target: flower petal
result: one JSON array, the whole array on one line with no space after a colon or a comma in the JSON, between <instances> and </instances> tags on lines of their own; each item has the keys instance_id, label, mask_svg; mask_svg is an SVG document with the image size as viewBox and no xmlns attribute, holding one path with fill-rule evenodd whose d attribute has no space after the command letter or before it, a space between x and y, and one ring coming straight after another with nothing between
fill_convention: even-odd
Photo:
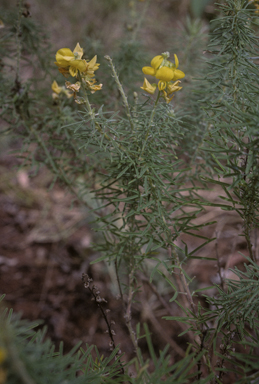
<instances>
[{"instance_id":1,"label":"flower petal","mask_svg":"<svg viewBox=\"0 0 259 384\"><path fill-rule=\"evenodd\" d=\"M63 49L58 50L56 54L56 65L66 67L70 65L70 61L74 60L74 55L70 49L66 48L61 48Z\"/></svg>"},{"instance_id":2,"label":"flower petal","mask_svg":"<svg viewBox=\"0 0 259 384\"><path fill-rule=\"evenodd\" d=\"M146 66L142 68L142 72L147 75L155 76L155 69L151 67Z\"/></svg>"},{"instance_id":3,"label":"flower petal","mask_svg":"<svg viewBox=\"0 0 259 384\"><path fill-rule=\"evenodd\" d=\"M167 93L163 90L163 96L166 101L167 104L170 103L171 100L173 99L174 95L170 98L169 98Z\"/></svg>"},{"instance_id":4,"label":"flower petal","mask_svg":"<svg viewBox=\"0 0 259 384\"><path fill-rule=\"evenodd\" d=\"M154 93L156 89L156 85L150 84L146 78L144 80L143 87L140 88L147 92L151 94L155 94Z\"/></svg>"},{"instance_id":5,"label":"flower petal","mask_svg":"<svg viewBox=\"0 0 259 384\"><path fill-rule=\"evenodd\" d=\"M179 65L179 61L178 58L176 54L174 54L175 64L175 68L177 69Z\"/></svg>"},{"instance_id":6,"label":"flower petal","mask_svg":"<svg viewBox=\"0 0 259 384\"><path fill-rule=\"evenodd\" d=\"M158 67L162 64L163 60L164 60L162 55L157 55L159 56L155 56L152 60L151 63L151 65L155 70L159 68Z\"/></svg>"},{"instance_id":7,"label":"flower petal","mask_svg":"<svg viewBox=\"0 0 259 384\"><path fill-rule=\"evenodd\" d=\"M178 85L181 83L180 80L177 80L177 81L172 84L172 83L167 84L167 94L169 95L182 89L183 88Z\"/></svg>"},{"instance_id":8,"label":"flower petal","mask_svg":"<svg viewBox=\"0 0 259 384\"><path fill-rule=\"evenodd\" d=\"M72 66L69 67L69 72L72 77L75 77L77 75L78 71L79 70Z\"/></svg>"},{"instance_id":9,"label":"flower petal","mask_svg":"<svg viewBox=\"0 0 259 384\"><path fill-rule=\"evenodd\" d=\"M51 86L51 87L54 93L55 92L57 94L59 94L61 91L61 87L59 87L56 81L53 81L52 85Z\"/></svg>"},{"instance_id":10,"label":"flower petal","mask_svg":"<svg viewBox=\"0 0 259 384\"><path fill-rule=\"evenodd\" d=\"M92 94L96 92L97 91L102 89L102 84L98 84L100 85L94 85L89 88L91 88L91 92Z\"/></svg>"},{"instance_id":11,"label":"flower petal","mask_svg":"<svg viewBox=\"0 0 259 384\"><path fill-rule=\"evenodd\" d=\"M74 55L79 59L81 59L83 55L83 50L80 46L78 42L73 52Z\"/></svg>"},{"instance_id":12,"label":"flower petal","mask_svg":"<svg viewBox=\"0 0 259 384\"><path fill-rule=\"evenodd\" d=\"M81 83L79 82L74 83L76 84L71 84L70 82L66 81L66 87L74 92L79 92L81 85Z\"/></svg>"},{"instance_id":13,"label":"flower petal","mask_svg":"<svg viewBox=\"0 0 259 384\"><path fill-rule=\"evenodd\" d=\"M99 68L100 64L98 63L96 63L97 59L97 58L96 54L87 64L87 71L86 69L87 75L91 76L89 77L94 76L94 71L95 71Z\"/></svg>"},{"instance_id":14,"label":"flower petal","mask_svg":"<svg viewBox=\"0 0 259 384\"><path fill-rule=\"evenodd\" d=\"M95 66L97 59L97 55L96 55L88 62L88 66L92 68Z\"/></svg>"},{"instance_id":15,"label":"flower petal","mask_svg":"<svg viewBox=\"0 0 259 384\"><path fill-rule=\"evenodd\" d=\"M69 77L69 69L68 68L60 67L58 69L61 74L65 77L67 77L65 78Z\"/></svg>"},{"instance_id":16,"label":"flower petal","mask_svg":"<svg viewBox=\"0 0 259 384\"><path fill-rule=\"evenodd\" d=\"M87 64L85 60L75 60L70 63L70 67L71 67L75 68L81 72L82 72L86 71L87 67Z\"/></svg>"},{"instance_id":17,"label":"flower petal","mask_svg":"<svg viewBox=\"0 0 259 384\"><path fill-rule=\"evenodd\" d=\"M167 82L172 80L174 77L174 73L176 72L172 69L167 67L160 67L156 72L155 77L160 80L165 81Z\"/></svg>"},{"instance_id":18,"label":"flower petal","mask_svg":"<svg viewBox=\"0 0 259 384\"><path fill-rule=\"evenodd\" d=\"M166 82L161 80L158 82L158 87L160 91L165 89L166 87Z\"/></svg>"},{"instance_id":19,"label":"flower petal","mask_svg":"<svg viewBox=\"0 0 259 384\"><path fill-rule=\"evenodd\" d=\"M183 73L181 70L175 69L174 74L174 76L172 80L175 80L173 81L181 79L184 77L185 77L184 71Z\"/></svg>"}]
</instances>

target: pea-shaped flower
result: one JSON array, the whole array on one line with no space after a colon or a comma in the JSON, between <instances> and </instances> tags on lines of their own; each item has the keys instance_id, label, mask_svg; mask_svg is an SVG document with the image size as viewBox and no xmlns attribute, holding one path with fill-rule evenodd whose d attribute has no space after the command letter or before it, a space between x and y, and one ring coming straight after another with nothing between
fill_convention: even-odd
<instances>
[{"instance_id":1,"label":"pea-shaped flower","mask_svg":"<svg viewBox=\"0 0 259 384\"><path fill-rule=\"evenodd\" d=\"M86 60L81 59L83 55L83 50L80 46L78 42L73 52L68 48L63 48L57 51L56 56L56 61L55 63L58 67L61 73L66 76L70 74L73 78L77 75L78 71L81 72L85 72L87 68L87 64Z\"/></svg>"},{"instance_id":2,"label":"pea-shaped flower","mask_svg":"<svg viewBox=\"0 0 259 384\"><path fill-rule=\"evenodd\" d=\"M163 91L164 97L168 103L172 98L168 99L168 95L181 89L178 85L179 81L176 86L171 82L176 82L185 77L185 73L178 69L179 63L178 57L174 53L174 64L168 60L169 56L168 51L160 55L155 56L151 61L151 66L146 66L141 69L145 75L150 75L154 77L159 80L158 87L159 91ZM151 94L154 94L156 88L154 84L151 84L145 79L142 89Z\"/></svg>"},{"instance_id":3,"label":"pea-shaped flower","mask_svg":"<svg viewBox=\"0 0 259 384\"><path fill-rule=\"evenodd\" d=\"M154 94L155 90L156 90L157 86L149 83L147 79L145 77L143 85L141 88L142 89L148 93L153 94Z\"/></svg>"}]
</instances>

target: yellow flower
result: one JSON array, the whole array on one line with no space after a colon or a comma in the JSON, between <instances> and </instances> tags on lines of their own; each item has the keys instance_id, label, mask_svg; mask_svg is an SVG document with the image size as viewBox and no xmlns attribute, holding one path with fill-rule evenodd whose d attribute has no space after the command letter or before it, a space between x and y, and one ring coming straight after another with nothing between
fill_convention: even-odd
<instances>
[{"instance_id":1,"label":"yellow flower","mask_svg":"<svg viewBox=\"0 0 259 384\"><path fill-rule=\"evenodd\" d=\"M168 84L167 87L167 93L170 94L174 92L176 92L182 89L182 87L180 87L177 85L181 83L178 79L176 82L172 84L173 83Z\"/></svg>"},{"instance_id":2,"label":"yellow flower","mask_svg":"<svg viewBox=\"0 0 259 384\"><path fill-rule=\"evenodd\" d=\"M175 92L176 92L182 89L183 88L177 85L181 82L179 80L174 83L168 83L166 88L166 92L164 89L163 92L163 96L167 103L168 103L173 99L174 95L173 96L169 98L168 96Z\"/></svg>"},{"instance_id":3,"label":"yellow flower","mask_svg":"<svg viewBox=\"0 0 259 384\"><path fill-rule=\"evenodd\" d=\"M66 77L70 75L73 77L77 76L79 72L81 76L87 79L94 77L94 73L98 68L100 64L96 63L97 56L95 56L88 62L82 58L83 54L83 51L78 42L73 52L68 48L63 48L57 51L56 56L56 60L55 64L57 65L60 72Z\"/></svg>"},{"instance_id":4,"label":"yellow flower","mask_svg":"<svg viewBox=\"0 0 259 384\"><path fill-rule=\"evenodd\" d=\"M102 84L98 84L100 85L91 85L90 88L92 94L96 92L97 91L102 89Z\"/></svg>"},{"instance_id":5,"label":"yellow flower","mask_svg":"<svg viewBox=\"0 0 259 384\"><path fill-rule=\"evenodd\" d=\"M92 94L96 92L97 91L102 89L102 84L96 85L95 86L96 80L94 79L90 80L86 80L84 81L86 86L86 88L90 90Z\"/></svg>"},{"instance_id":6,"label":"yellow flower","mask_svg":"<svg viewBox=\"0 0 259 384\"><path fill-rule=\"evenodd\" d=\"M174 95L172 97L168 97L168 93L167 92L163 90L162 93L163 91L163 96L167 104L170 103L171 100L173 99Z\"/></svg>"},{"instance_id":7,"label":"yellow flower","mask_svg":"<svg viewBox=\"0 0 259 384\"><path fill-rule=\"evenodd\" d=\"M143 86L140 88L147 92L151 94L154 94L155 91L157 86L152 84L152 85L150 84L146 78L144 80Z\"/></svg>"},{"instance_id":8,"label":"yellow flower","mask_svg":"<svg viewBox=\"0 0 259 384\"><path fill-rule=\"evenodd\" d=\"M168 60L169 56L168 51L160 55L155 56L151 61L151 65L149 68L148 66L141 68L144 74L153 76L159 80L158 87L159 91L163 91L164 97L168 103L173 97L169 100L168 95L181 89L178 85L179 83L179 79L181 79L186 75L181 70L177 69L179 65L179 61L177 56L178 55L174 54L174 64ZM156 87L152 86L145 78L142 89L146 90L149 93L154 94ZM170 82L175 81L175 84Z\"/></svg>"},{"instance_id":9,"label":"yellow flower","mask_svg":"<svg viewBox=\"0 0 259 384\"><path fill-rule=\"evenodd\" d=\"M165 53L154 57L151 62L151 67L146 66L142 68L142 70L144 74L153 76L160 80L165 82L178 80L184 77L185 75L182 71L178 70L179 62L178 58L176 54L174 54L175 64L171 63L167 58L169 57L169 53ZM165 88L163 84L160 85L161 89Z\"/></svg>"},{"instance_id":10,"label":"yellow flower","mask_svg":"<svg viewBox=\"0 0 259 384\"><path fill-rule=\"evenodd\" d=\"M169 81L174 81L182 78L186 75L183 72L177 69L174 70L170 68L166 67L161 67L163 68L158 69L156 73L155 77L160 80L158 84L159 91L165 89L166 86Z\"/></svg>"},{"instance_id":11,"label":"yellow flower","mask_svg":"<svg viewBox=\"0 0 259 384\"><path fill-rule=\"evenodd\" d=\"M62 87L58 86L57 82L55 81L54 80L51 87L53 91L53 93L52 95L53 99L57 99L58 98L60 94L65 94L67 98L69 98L73 96L69 91L64 88L66 87Z\"/></svg>"},{"instance_id":12,"label":"yellow flower","mask_svg":"<svg viewBox=\"0 0 259 384\"><path fill-rule=\"evenodd\" d=\"M66 83L65 83L67 88L73 92L74 98L76 98L76 93L79 92L81 85L81 83L79 82L74 83L76 84L71 84L70 82L66 81Z\"/></svg>"},{"instance_id":13,"label":"yellow flower","mask_svg":"<svg viewBox=\"0 0 259 384\"><path fill-rule=\"evenodd\" d=\"M60 94L61 90L61 87L59 87L56 81L53 81L51 88L52 88L53 92L57 93L55 94Z\"/></svg>"},{"instance_id":14,"label":"yellow flower","mask_svg":"<svg viewBox=\"0 0 259 384\"><path fill-rule=\"evenodd\" d=\"M91 77L95 76L94 75L94 72L99 68L100 64L96 63L97 59L97 58L96 54L87 64L86 74Z\"/></svg>"},{"instance_id":15,"label":"yellow flower","mask_svg":"<svg viewBox=\"0 0 259 384\"><path fill-rule=\"evenodd\" d=\"M68 76L69 74L73 77L77 76L78 71L82 72L86 71L87 67L87 63L86 60L81 59L83 55L83 50L80 46L78 42L73 52L68 48L63 48L57 51L56 56L56 60L55 64L58 66L59 70L64 76Z\"/></svg>"}]
</instances>

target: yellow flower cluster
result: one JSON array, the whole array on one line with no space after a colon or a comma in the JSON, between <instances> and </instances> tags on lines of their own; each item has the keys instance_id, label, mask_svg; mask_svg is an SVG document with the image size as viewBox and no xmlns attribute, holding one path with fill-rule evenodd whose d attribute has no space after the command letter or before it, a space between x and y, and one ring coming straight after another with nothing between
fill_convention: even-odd
<instances>
[{"instance_id":1,"label":"yellow flower cluster","mask_svg":"<svg viewBox=\"0 0 259 384\"><path fill-rule=\"evenodd\" d=\"M181 80L185 75L182 71L178 69L179 63L178 56L174 54L175 63L174 64L168 60L169 55L168 51L162 54L154 57L151 62L151 66L146 66L142 68L144 74L153 76L159 80L158 85L155 83L151 85L145 77L143 86L141 88L150 94L154 94L157 88L163 92L163 96L168 104L175 95L171 96L172 92L173 93L178 91L183 88L179 86Z\"/></svg>"},{"instance_id":2,"label":"yellow flower cluster","mask_svg":"<svg viewBox=\"0 0 259 384\"><path fill-rule=\"evenodd\" d=\"M83 51L78 42L73 52L68 48L63 48L59 50L56 54L56 60L55 64L58 66L60 72L67 78L69 74L73 77L77 76L79 72L90 77L94 77L94 71L98 69L99 65L96 62L97 57L96 56L89 62L82 58L83 54Z\"/></svg>"},{"instance_id":3,"label":"yellow flower cluster","mask_svg":"<svg viewBox=\"0 0 259 384\"><path fill-rule=\"evenodd\" d=\"M96 82L97 82L94 78L95 72L99 67L100 64L97 63L97 56L95 56L89 61L82 59L83 51L78 42L73 52L68 48L63 48L57 51L56 56L56 60L55 64L57 65L60 72L66 77L70 75L77 78L79 81L74 84L69 83L71 82L66 82L66 87L71 90L76 98L76 94L79 90L83 82L83 84L85 89L89 90L93 93L102 89L102 84L97 85Z\"/></svg>"}]
</instances>

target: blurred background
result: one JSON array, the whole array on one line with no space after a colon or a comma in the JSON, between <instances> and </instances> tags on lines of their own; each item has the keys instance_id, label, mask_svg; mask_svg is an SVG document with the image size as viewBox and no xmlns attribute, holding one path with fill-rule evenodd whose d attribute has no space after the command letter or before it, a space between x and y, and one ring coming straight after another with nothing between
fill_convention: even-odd
<instances>
[{"instance_id":1,"label":"blurred background","mask_svg":"<svg viewBox=\"0 0 259 384\"><path fill-rule=\"evenodd\" d=\"M83 46L83 39L89 38L93 39L96 43L102 44L105 48L106 54L110 54L126 35L128 39L137 38L138 41L145 45L147 51L153 53L168 50L175 42L179 29L185 25L186 17L198 18L206 23L215 16L214 2L210 0L141 0L99 0L98 2L91 0L79 0L75 3L68 0L44 1L44 2L33 0L23 3L28 8L29 16L39 23L47 33L53 45L58 49L61 47L74 47L77 41L80 41ZM2 0L2 12L9 9L14 11L18 1L12 0ZM139 22L141 22L140 30L136 32Z\"/></svg>"}]
</instances>

